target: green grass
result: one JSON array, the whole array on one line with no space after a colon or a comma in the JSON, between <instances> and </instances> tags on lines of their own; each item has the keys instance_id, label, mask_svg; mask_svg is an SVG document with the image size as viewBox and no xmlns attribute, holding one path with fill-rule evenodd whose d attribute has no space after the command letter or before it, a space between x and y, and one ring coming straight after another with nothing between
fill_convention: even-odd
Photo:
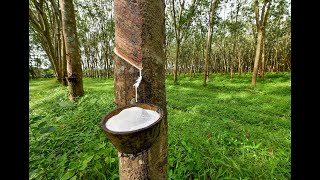
<instances>
[{"instance_id":1,"label":"green grass","mask_svg":"<svg viewBox=\"0 0 320 180\"><path fill-rule=\"evenodd\" d=\"M192 79L180 77L178 84L174 85L172 77L168 76L166 80L167 102L169 129L169 154L168 179L291 179L291 73L267 73L264 81L258 79L256 89L250 87L251 75L235 76L233 80L227 75L214 74L209 77L208 86L202 87L202 75ZM115 108L113 90L113 80L91 79L85 78L84 83L85 95L75 103L70 103L67 98L67 88L61 86L52 79L30 80L30 139L29 158L30 166L29 170L30 179L76 179L118 179L118 166L117 151L106 138L99 125L101 118Z\"/></svg>"}]
</instances>

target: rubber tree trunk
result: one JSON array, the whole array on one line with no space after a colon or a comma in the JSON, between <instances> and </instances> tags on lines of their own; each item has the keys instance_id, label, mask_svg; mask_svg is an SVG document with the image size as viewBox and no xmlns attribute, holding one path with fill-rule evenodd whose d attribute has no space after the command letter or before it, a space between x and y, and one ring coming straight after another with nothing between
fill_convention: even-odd
<instances>
[{"instance_id":1,"label":"rubber tree trunk","mask_svg":"<svg viewBox=\"0 0 320 180\"><path fill-rule=\"evenodd\" d=\"M175 58L174 65L174 69L173 73L174 77L174 83L177 83L178 69L178 63L179 55L180 47L180 43L178 39L176 42L177 44Z\"/></svg>"},{"instance_id":2,"label":"rubber tree trunk","mask_svg":"<svg viewBox=\"0 0 320 180\"><path fill-rule=\"evenodd\" d=\"M71 0L60 0L60 5L62 17L62 27L65 43L66 52L67 68L68 77L67 78L68 82L69 96L69 100L74 101L78 97L84 94L83 86L82 73L82 69L80 59L80 51L78 39L77 34L75 16L73 1Z\"/></svg>"},{"instance_id":3,"label":"rubber tree trunk","mask_svg":"<svg viewBox=\"0 0 320 180\"><path fill-rule=\"evenodd\" d=\"M192 72L194 68L193 69L194 63L194 57L192 57L189 71L189 77L191 81L192 77Z\"/></svg>"},{"instance_id":4,"label":"rubber tree trunk","mask_svg":"<svg viewBox=\"0 0 320 180\"><path fill-rule=\"evenodd\" d=\"M159 106L163 109L164 113L163 119L160 126L160 134L155 144L149 149L143 152L136 154L130 154L118 153L119 161L119 176L121 180L144 179L159 179L163 180L167 179L168 147L168 128L166 104L165 77L165 64L164 43L165 21L164 10L165 6L164 1L158 0L141 0L135 1L115 0L114 4L115 10L115 41L116 47L125 41L131 40L128 33L121 33L120 30L125 30L132 31L133 27L132 23L127 17L134 19L140 19L139 24L140 28L138 32L142 35L137 39L132 39L132 41L136 42L141 40L142 69L142 80L138 89L138 102L155 104ZM114 67L114 90L115 100L117 107L135 103L135 90L133 85L139 76L139 70L120 57L115 56Z\"/></svg>"},{"instance_id":5,"label":"rubber tree trunk","mask_svg":"<svg viewBox=\"0 0 320 180\"><path fill-rule=\"evenodd\" d=\"M266 43L265 40L266 42L265 37L265 31L263 31L262 41L261 44L262 42L261 49L262 47L262 51L261 54L262 52L261 59L261 76L262 80L264 80L265 64L265 47Z\"/></svg>"},{"instance_id":6,"label":"rubber tree trunk","mask_svg":"<svg viewBox=\"0 0 320 180\"><path fill-rule=\"evenodd\" d=\"M267 23L270 7L272 0L265 0L261 11L261 16L259 13L259 1L257 0L255 0L254 3L255 14L257 30L258 31L257 40L256 51L254 65L252 76L252 82L251 84L254 88L256 85L256 81L259 65L261 51L263 40L264 42L263 38L265 30Z\"/></svg>"},{"instance_id":7,"label":"rubber tree trunk","mask_svg":"<svg viewBox=\"0 0 320 180\"><path fill-rule=\"evenodd\" d=\"M67 78L68 73L67 72L67 65L66 54L65 43L63 35L63 34L62 32L61 43L61 53L62 69L62 83L65 87L66 86L68 85Z\"/></svg>"},{"instance_id":8,"label":"rubber tree trunk","mask_svg":"<svg viewBox=\"0 0 320 180\"><path fill-rule=\"evenodd\" d=\"M239 77L241 75L243 70L242 67L242 63L240 55L240 53L238 50L238 71Z\"/></svg>"},{"instance_id":9,"label":"rubber tree trunk","mask_svg":"<svg viewBox=\"0 0 320 180\"><path fill-rule=\"evenodd\" d=\"M256 85L256 81L258 72L258 68L260 57L261 52L262 38L263 31L262 29L258 29L258 35L257 40L256 51L254 65L252 75L252 82L251 84L254 88Z\"/></svg>"},{"instance_id":10,"label":"rubber tree trunk","mask_svg":"<svg viewBox=\"0 0 320 180\"><path fill-rule=\"evenodd\" d=\"M206 86L207 84L207 80L209 75L208 72L208 68L210 55L211 49L212 38L213 24L213 19L215 15L216 10L219 2L219 0L211 0L210 5L209 19L209 23L207 37L205 53L205 57L203 73L204 77L203 82L203 86Z\"/></svg>"}]
</instances>

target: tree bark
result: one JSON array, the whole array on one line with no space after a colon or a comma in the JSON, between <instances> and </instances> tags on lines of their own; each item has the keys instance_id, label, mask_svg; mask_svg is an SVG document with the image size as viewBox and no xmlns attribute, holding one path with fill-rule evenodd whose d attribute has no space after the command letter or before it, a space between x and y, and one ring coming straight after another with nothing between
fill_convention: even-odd
<instances>
[{"instance_id":1,"label":"tree bark","mask_svg":"<svg viewBox=\"0 0 320 180\"><path fill-rule=\"evenodd\" d=\"M211 27L212 23L212 16L213 15L209 14L209 23L207 37L206 48L205 53L204 64L203 73L204 75L203 86L206 86L207 85L208 69L209 54L210 56L209 52L211 48L212 29ZM213 0L211 0L210 7L210 12L208 13L212 12Z\"/></svg>"},{"instance_id":2,"label":"tree bark","mask_svg":"<svg viewBox=\"0 0 320 180\"><path fill-rule=\"evenodd\" d=\"M252 74L252 80L251 84L254 88L256 85L256 81L259 65L260 56L262 47L261 47L265 38L264 35L270 8L271 2L271 0L265 0L263 5L261 15L259 13L259 1L257 0L254 1L254 6L256 22L257 32L258 32L257 41L256 52L255 57L254 66Z\"/></svg>"},{"instance_id":3,"label":"tree bark","mask_svg":"<svg viewBox=\"0 0 320 180\"><path fill-rule=\"evenodd\" d=\"M174 65L173 76L174 74L174 83L178 82L177 81L178 65L178 61L180 49L180 39L181 41L180 32L180 21L182 13L184 7L184 3L185 1L183 0L181 4L179 15L178 18L179 16L178 22L176 21L175 8L175 4L174 0L172 0L172 9L173 7L172 14L174 23L174 27L176 39L176 51Z\"/></svg>"},{"instance_id":4,"label":"tree bark","mask_svg":"<svg viewBox=\"0 0 320 180\"><path fill-rule=\"evenodd\" d=\"M192 78L192 74L194 67L193 69L194 63L194 57L192 57L192 58L189 71L189 75L190 81Z\"/></svg>"},{"instance_id":5,"label":"tree bark","mask_svg":"<svg viewBox=\"0 0 320 180\"><path fill-rule=\"evenodd\" d=\"M174 83L178 82L177 81L178 67L178 62L180 47L180 43L178 39L176 42L176 47L177 45L176 50L175 58L174 69L173 73L174 77Z\"/></svg>"},{"instance_id":6,"label":"tree bark","mask_svg":"<svg viewBox=\"0 0 320 180\"><path fill-rule=\"evenodd\" d=\"M141 46L142 62L142 80L138 89L138 102L155 104L161 107L164 111L164 115L160 127L160 134L158 138L151 148L140 154L126 155L119 152L119 175L121 180L132 179L159 179L163 180L167 179L168 147L168 128L166 104L165 77L164 33L165 31L164 16L164 10L165 6L164 1L154 0L143 0L126 2L123 0L115 0L115 24L116 36L118 33L119 17L132 15L130 11L139 11L142 21L141 32L142 48ZM139 75L139 70L119 57L115 55L114 68L114 90L115 100L117 107L135 103L135 90L133 86ZM131 24L125 21L121 24L122 28L132 28L127 24ZM120 10L125 3L127 14L122 14ZM116 46L119 39L116 37ZM130 38L125 36L122 38Z\"/></svg>"},{"instance_id":7,"label":"tree bark","mask_svg":"<svg viewBox=\"0 0 320 180\"><path fill-rule=\"evenodd\" d=\"M252 81L251 85L254 87L256 86L256 81L258 72L258 68L259 62L261 51L262 35L262 29L259 29L258 32L257 43L256 47L256 51L254 65L252 75Z\"/></svg>"},{"instance_id":8,"label":"tree bark","mask_svg":"<svg viewBox=\"0 0 320 180\"><path fill-rule=\"evenodd\" d=\"M70 100L73 101L78 97L84 94L83 86L82 73L82 69L80 59L80 51L77 33L75 17L74 6L72 0L60 0L60 5L62 17L62 26L65 43L66 52L67 68L68 77L69 97Z\"/></svg>"},{"instance_id":9,"label":"tree bark","mask_svg":"<svg viewBox=\"0 0 320 180\"><path fill-rule=\"evenodd\" d=\"M67 69L66 51L65 47L65 43L63 33L62 31L61 34L62 32L61 37L61 53L62 69L62 83L65 87L66 86L68 85L67 76L68 76Z\"/></svg>"},{"instance_id":10,"label":"tree bark","mask_svg":"<svg viewBox=\"0 0 320 180\"><path fill-rule=\"evenodd\" d=\"M230 62L230 74L232 80L233 78L233 74L234 76L233 69L233 64L234 63ZM230 57L230 59L231 59L231 58Z\"/></svg>"},{"instance_id":11,"label":"tree bark","mask_svg":"<svg viewBox=\"0 0 320 180\"><path fill-rule=\"evenodd\" d=\"M58 66L57 71L60 71L57 73L59 77L58 79L63 86L67 86L67 82L66 78L67 74L66 59L65 54L66 54L64 45L64 41L62 29L62 25L61 12L58 7L58 5L55 0L50 0L52 7L53 24L55 26L53 26L55 30L54 37L55 37L54 41L55 47L55 55Z\"/></svg>"},{"instance_id":12,"label":"tree bark","mask_svg":"<svg viewBox=\"0 0 320 180\"><path fill-rule=\"evenodd\" d=\"M262 52L261 59L261 79L264 80L265 64L265 43L266 45L265 40L265 31L263 31L262 37L262 41L261 43L263 44L261 45L262 47L261 46L262 50L261 54Z\"/></svg>"},{"instance_id":13,"label":"tree bark","mask_svg":"<svg viewBox=\"0 0 320 180\"><path fill-rule=\"evenodd\" d=\"M242 65L241 56L240 58L241 53L242 52L238 51L238 71L240 77L241 75L243 70L242 67L243 69Z\"/></svg>"}]
</instances>

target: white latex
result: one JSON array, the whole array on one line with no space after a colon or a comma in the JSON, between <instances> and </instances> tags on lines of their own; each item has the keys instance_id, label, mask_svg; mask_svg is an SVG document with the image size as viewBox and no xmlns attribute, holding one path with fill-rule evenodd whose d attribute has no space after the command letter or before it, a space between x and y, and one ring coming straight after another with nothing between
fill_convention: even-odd
<instances>
[{"instance_id":1,"label":"white latex","mask_svg":"<svg viewBox=\"0 0 320 180\"><path fill-rule=\"evenodd\" d=\"M159 119L160 115L160 114L155 111L151 110L144 109L139 107L133 107L122 110L119 114L118 114L110 118L106 123L106 127L111 130L117 132L122 132L131 131L143 128L148 126L155 122L155 121Z\"/></svg>"},{"instance_id":2,"label":"white latex","mask_svg":"<svg viewBox=\"0 0 320 180\"><path fill-rule=\"evenodd\" d=\"M133 86L135 87L136 98L136 102L138 102L138 100L137 97L138 99L137 88L138 88L141 81L142 80L141 69L140 70L140 75Z\"/></svg>"}]
</instances>

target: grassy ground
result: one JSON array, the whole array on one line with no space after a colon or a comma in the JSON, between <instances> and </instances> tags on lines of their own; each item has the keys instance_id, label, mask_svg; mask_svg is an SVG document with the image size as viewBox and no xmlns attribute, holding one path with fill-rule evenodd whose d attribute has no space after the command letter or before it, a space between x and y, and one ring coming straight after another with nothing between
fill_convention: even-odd
<instances>
[{"instance_id":1,"label":"grassy ground","mask_svg":"<svg viewBox=\"0 0 320 180\"><path fill-rule=\"evenodd\" d=\"M167 101L169 129L169 156L168 179L290 179L291 157L291 88L290 73L267 73L264 81L258 80L256 90L250 87L251 78L250 74L230 79L229 75L213 74L209 79L208 87L202 87L202 75L192 79L180 77L179 83L174 86L172 77L168 76L166 80ZM67 88L61 86L52 79L30 80L30 96L29 100L30 122L29 174L31 179L118 179L118 166L117 151L106 138L99 125L101 118L115 108L113 101L113 80L95 79L84 79L85 96L75 103L70 103L67 98Z\"/></svg>"}]
</instances>

